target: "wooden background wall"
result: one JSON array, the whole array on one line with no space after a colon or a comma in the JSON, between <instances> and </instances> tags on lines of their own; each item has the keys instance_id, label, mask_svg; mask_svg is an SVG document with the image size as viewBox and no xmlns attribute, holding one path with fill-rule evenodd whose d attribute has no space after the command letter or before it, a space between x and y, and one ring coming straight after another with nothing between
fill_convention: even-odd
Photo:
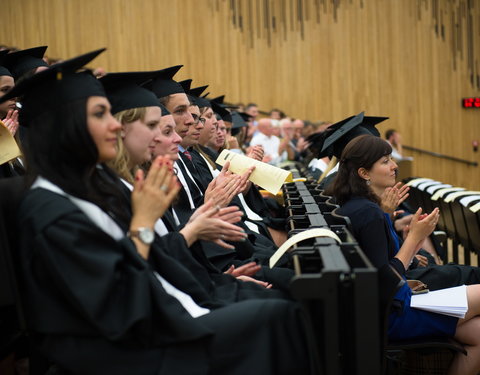
<instances>
[{"instance_id":1,"label":"wooden background wall","mask_svg":"<svg viewBox=\"0 0 480 375\"><path fill-rule=\"evenodd\" d=\"M47 44L49 56L67 58L100 47L108 46L108 51L96 60L95 65L114 71L157 69L179 63L185 65L177 77L194 79L194 85L208 84L213 95L226 94L229 102L257 102L261 109L280 108L292 116L313 120L338 120L364 110L369 115L385 115L391 118L378 128L383 132L388 128L396 128L403 134L404 144L477 162L480 158L472 149L472 140L480 140L480 110L461 109L461 97L480 96L480 1L466 0L101 0L2 0L0 43L24 48ZM480 168L410 152L415 157L414 174L432 178L473 189L480 189Z\"/></svg>"}]
</instances>

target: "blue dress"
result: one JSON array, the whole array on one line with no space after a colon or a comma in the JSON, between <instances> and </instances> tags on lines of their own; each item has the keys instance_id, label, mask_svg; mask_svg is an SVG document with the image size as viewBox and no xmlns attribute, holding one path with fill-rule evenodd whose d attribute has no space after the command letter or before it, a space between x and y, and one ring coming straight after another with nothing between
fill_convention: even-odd
<instances>
[{"instance_id":1,"label":"blue dress","mask_svg":"<svg viewBox=\"0 0 480 375\"><path fill-rule=\"evenodd\" d=\"M402 263L395 256L399 250L400 241L395 232L389 216L383 212L377 204L365 198L353 197L340 208L339 213L349 217L352 223L353 234L363 251L375 267L380 268L389 262L405 279L405 270ZM398 290L394 298L397 302L398 308L392 310L389 320L388 335L391 340L397 340L428 337L454 337L458 320L457 318L416 309L410 307L411 290L406 283Z\"/></svg>"}]
</instances>

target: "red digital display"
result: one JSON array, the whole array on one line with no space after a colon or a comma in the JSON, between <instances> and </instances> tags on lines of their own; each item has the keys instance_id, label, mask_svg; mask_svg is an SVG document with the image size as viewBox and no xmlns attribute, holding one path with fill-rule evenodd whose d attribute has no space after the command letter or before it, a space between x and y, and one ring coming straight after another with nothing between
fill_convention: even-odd
<instances>
[{"instance_id":1,"label":"red digital display","mask_svg":"<svg viewBox=\"0 0 480 375\"><path fill-rule=\"evenodd\" d=\"M462 106L465 108L480 108L480 98L476 98L472 97L473 98L466 98L462 99Z\"/></svg>"}]
</instances>

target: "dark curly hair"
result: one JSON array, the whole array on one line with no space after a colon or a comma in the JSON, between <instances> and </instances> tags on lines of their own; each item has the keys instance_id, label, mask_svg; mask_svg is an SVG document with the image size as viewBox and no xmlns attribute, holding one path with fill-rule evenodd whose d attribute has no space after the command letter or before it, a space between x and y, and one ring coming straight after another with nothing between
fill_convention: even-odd
<instances>
[{"instance_id":1,"label":"dark curly hair","mask_svg":"<svg viewBox=\"0 0 480 375\"><path fill-rule=\"evenodd\" d=\"M378 137L371 135L362 135L355 138L348 143L342 153L341 156L339 169L334 182L326 192L326 193L335 197L338 204L342 205L353 197L364 197L378 204L380 203L379 199L370 187L366 183L364 179L359 176L358 172L359 168L371 169L374 163L384 156L391 154L392 150L391 146L384 140Z\"/></svg>"}]
</instances>

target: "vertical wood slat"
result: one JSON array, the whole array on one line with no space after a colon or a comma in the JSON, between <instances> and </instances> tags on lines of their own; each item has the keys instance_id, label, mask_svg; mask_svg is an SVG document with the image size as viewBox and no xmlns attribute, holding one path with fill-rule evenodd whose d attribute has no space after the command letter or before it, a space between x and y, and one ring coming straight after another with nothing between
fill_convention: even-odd
<instances>
[{"instance_id":1,"label":"vertical wood slat","mask_svg":"<svg viewBox=\"0 0 480 375\"><path fill-rule=\"evenodd\" d=\"M267 0L206 0L202 1L180 0L103 0L3 0L2 13L8 21L0 24L1 43L25 48L48 43L48 56L66 58L104 46L109 49L92 64L113 71L157 69L176 64L185 65L178 75L179 79L192 78L194 85L209 84L212 95L227 94L227 100L233 102L256 101L265 111L277 106L292 116L316 120L336 121L364 109L368 115L386 115L391 119L378 127L382 133L388 128L397 128L402 134L406 144L478 162L480 158L472 149L471 140L480 140L479 113L460 108L460 98L467 96L480 96L479 58L480 10L478 3L465 0L370 0ZM415 154L414 173L479 190L480 176L478 168L463 166L425 156Z\"/></svg>"}]
</instances>

